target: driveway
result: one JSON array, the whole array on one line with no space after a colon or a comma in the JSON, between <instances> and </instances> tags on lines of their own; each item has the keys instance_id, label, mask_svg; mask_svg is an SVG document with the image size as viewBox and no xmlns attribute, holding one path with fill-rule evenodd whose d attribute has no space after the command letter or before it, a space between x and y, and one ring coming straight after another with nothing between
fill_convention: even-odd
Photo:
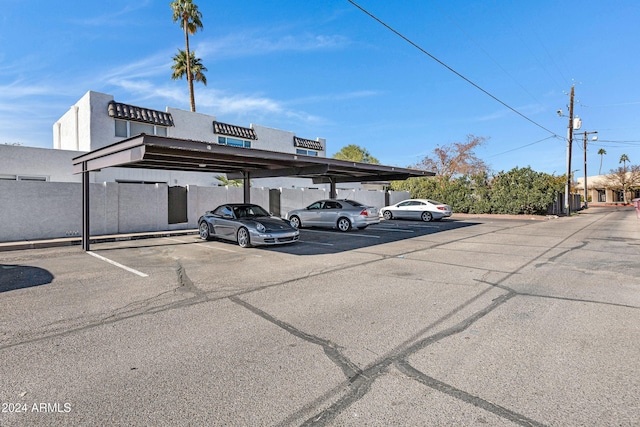
<instances>
[{"instance_id":1,"label":"driveway","mask_svg":"<svg viewBox=\"0 0 640 427\"><path fill-rule=\"evenodd\" d=\"M640 223L633 209L592 208L573 217L534 221L524 218L464 217L432 223L393 220L350 233L316 229L301 229L301 241L291 246L243 249L223 241L203 242L193 235L93 244L91 254L72 247L0 252L0 425L232 425L255 426L467 425L636 426L640 412Z\"/></svg>"}]
</instances>

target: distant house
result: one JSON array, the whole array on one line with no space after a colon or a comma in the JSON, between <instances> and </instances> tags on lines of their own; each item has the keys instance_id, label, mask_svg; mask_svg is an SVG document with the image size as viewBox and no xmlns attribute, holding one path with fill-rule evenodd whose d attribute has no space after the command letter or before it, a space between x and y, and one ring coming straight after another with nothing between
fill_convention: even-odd
<instances>
[{"instance_id":1,"label":"distant house","mask_svg":"<svg viewBox=\"0 0 640 427\"><path fill-rule=\"evenodd\" d=\"M625 199L622 188L612 183L607 174L594 176L587 177L587 202L592 205L603 204L623 204ZM640 182L633 184L627 194L626 200L629 201L635 198L640 198ZM576 179L575 191L584 196L584 177ZM628 176L631 177L631 172Z\"/></svg>"}]
</instances>

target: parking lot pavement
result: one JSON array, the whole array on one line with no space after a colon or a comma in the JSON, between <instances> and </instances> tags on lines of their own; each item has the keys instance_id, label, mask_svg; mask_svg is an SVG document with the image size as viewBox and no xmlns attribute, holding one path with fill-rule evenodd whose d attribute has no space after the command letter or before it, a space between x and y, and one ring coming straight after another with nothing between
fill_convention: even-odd
<instances>
[{"instance_id":1,"label":"parking lot pavement","mask_svg":"<svg viewBox=\"0 0 640 427\"><path fill-rule=\"evenodd\" d=\"M365 230L343 233L331 230L303 229L299 243L287 246L243 249L223 241L204 242L193 235L94 244L89 255L76 246L0 252L0 425L545 425L638 425L640 385L640 267L640 224L633 210L591 209L577 216L544 221L522 219L466 218L433 223L384 221Z\"/></svg>"}]
</instances>

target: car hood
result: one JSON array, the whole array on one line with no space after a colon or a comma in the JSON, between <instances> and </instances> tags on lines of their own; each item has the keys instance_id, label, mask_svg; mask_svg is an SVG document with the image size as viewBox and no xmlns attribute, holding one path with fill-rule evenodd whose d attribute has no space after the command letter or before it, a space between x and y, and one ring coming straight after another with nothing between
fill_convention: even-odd
<instances>
[{"instance_id":1,"label":"car hood","mask_svg":"<svg viewBox=\"0 0 640 427\"><path fill-rule=\"evenodd\" d=\"M289 223L289 222L281 218L275 217L259 217L255 218L247 218L240 221L248 225L251 224L260 223L264 225L267 229L272 230L291 230L293 227Z\"/></svg>"}]
</instances>

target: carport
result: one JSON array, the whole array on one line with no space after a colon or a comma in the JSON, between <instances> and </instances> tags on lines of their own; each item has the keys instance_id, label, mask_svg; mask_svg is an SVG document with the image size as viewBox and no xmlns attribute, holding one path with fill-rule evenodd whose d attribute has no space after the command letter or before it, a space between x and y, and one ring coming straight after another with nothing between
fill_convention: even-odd
<instances>
[{"instance_id":1,"label":"carport","mask_svg":"<svg viewBox=\"0 0 640 427\"><path fill-rule=\"evenodd\" d=\"M420 170L364 163L248 148L235 147L214 143L141 134L136 136L87 153L73 159L74 174L82 174L83 211L82 222L82 246L85 251L90 251L89 172L111 167L122 167L216 173L226 174L229 179L244 179L244 202L250 202L250 179L272 177L296 177L311 178L315 184L326 183L330 184L330 197L334 198L336 194L336 184L347 182L367 182L393 180L402 180L412 177L434 176L434 173Z\"/></svg>"}]
</instances>

